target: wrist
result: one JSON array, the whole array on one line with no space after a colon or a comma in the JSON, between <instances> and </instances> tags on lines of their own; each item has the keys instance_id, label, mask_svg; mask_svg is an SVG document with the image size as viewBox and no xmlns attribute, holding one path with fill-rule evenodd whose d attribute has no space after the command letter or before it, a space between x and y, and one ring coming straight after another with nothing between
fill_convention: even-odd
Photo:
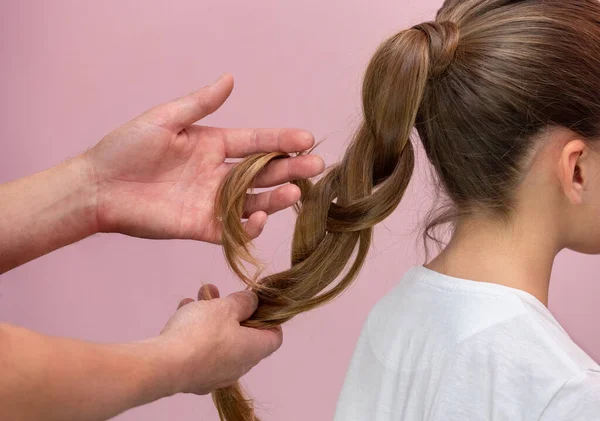
<instances>
[{"instance_id":1,"label":"wrist","mask_svg":"<svg viewBox=\"0 0 600 421\"><path fill-rule=\"evenodd\" d=\"M151 389L150 393L158 394L160 396L153 396L150 401L164 397L170 396L187 391L186 372L188 357L184 347L176 344L172 341L161 336L140 342L139 342L146 350L149 356L149 361L152 361L150 369L149 384L155 385Z\"/></svg>"},{"instance_id":2,"label":"wrist","mask_svg":"<svg viewBox=\"0 0 600 421\"><path fill-rule=\"evenodd\" d=\"M80 200L79 210L85 229L89 236L99 232L98 213L98 199L99 185L97 176L93 167L87 159L85 153L70 159L65 163L70 169L78 181L76 183L76 188L78 192Z\"/></svg>"},{"instance_id":3,"label":"wrist","mask_svg":"<svg viewBox=\"0 0 600 421\"><path fill-rule=\"evenodd\" d=\"M0 236L3 240L0 245L0 273L9 270L52 251L78 241L97 232L96 213L96 189L89 168L81 157L74 157L56 166L24 178L0 185L0 201L3 205L3 210L0 216Z\"/></svg>"}]
</instances>

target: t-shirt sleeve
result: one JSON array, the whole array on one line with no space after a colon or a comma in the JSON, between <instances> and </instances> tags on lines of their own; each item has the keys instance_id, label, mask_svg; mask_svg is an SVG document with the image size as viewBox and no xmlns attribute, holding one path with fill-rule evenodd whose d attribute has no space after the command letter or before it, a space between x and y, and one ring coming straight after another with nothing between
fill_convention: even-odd
<instances>
[{"instance_id":1,"label":"t-shirt sleeve","mask_svg":"<svg viewBox=\"0 0 600 421\"><path fill-rule=\"evenodd\" d=\"M576 377L566 383L558 392L549 403L538 421L600 421L600 371L586 370Z\"/></svg>"}]
</instances>

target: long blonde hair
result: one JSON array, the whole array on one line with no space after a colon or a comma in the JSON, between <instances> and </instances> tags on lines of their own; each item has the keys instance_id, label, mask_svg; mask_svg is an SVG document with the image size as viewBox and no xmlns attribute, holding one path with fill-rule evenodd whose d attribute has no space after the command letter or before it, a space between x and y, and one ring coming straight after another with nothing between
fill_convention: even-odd
<instances>
[{"instance_id":1,"label":"long blonde hair","mask_svg":"<svg viewBox=\"0 0 600 421\"><path fill-rule=\"evenodd\" d=\"M411 133L416 128L441 187L454 204L451 213L439 214L430 221L428 229L462 215L482 210L499 215L509 215L514 199L514 192L523 172L523 162L535 134L549 126L565 126L590 139L600 134L600 6L596 0L446 0L435 21L418 25L392 36L379 47L367 68L363 86L364 119L340 163L332 167L316 182L298 181L302 194L293 237L290 269L257 280L244 269L244 262L258 265L248 247L248 238L241 223L247 190L251 188L258 173L272 160L288 156L280 153L262 154L249 157L230 172L222 185L216 201L216 208L224 227L224 251L231 268L259 296L260 306L244 326L265 329L281 325L297 315L329 302L340 294L356 277L364 263L371 243L373 227L391 214L401 201L413 172L414 157ZM212 394L221 418L227 421L258 421L251 403L237 384Z\"/></svg>"}]
</instances>

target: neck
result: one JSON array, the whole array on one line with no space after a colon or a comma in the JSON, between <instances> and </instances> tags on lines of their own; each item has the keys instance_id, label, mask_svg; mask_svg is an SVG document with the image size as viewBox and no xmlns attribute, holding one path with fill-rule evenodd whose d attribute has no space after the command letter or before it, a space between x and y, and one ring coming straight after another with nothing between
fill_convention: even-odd
<instances>
[{"instance_id":1,"label":"neck","mask_svg":"<svg viewBox=\"0 0 600 421\"><path fill-rule=\"evenodd\" d=\"M558 250L555 239L549 235L552 231L543 226L543 218L531 218L531 220L512 221L509 225L491 221L472 218L459 222L450 243L436 258L426 265L430 269L454 277L503 285L525 291L533 295L547 307L549 284L553 262Z\"/></svg>"}]
</instances>

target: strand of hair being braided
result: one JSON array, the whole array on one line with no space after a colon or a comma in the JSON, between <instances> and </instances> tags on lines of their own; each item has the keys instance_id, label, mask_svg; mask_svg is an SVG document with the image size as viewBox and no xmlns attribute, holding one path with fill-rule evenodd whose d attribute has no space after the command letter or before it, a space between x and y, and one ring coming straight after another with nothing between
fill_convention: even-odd
<instances>
[{"instance_id":1,"label":"strand of hair being braided","mask_svg":"<svg viewBox=\"0 0 600 421\"><path fill-rule=\"evenodd\" d=\"M363 100L364 120L340 163L332 167L315 183L308 181L296 182L302 192L301 204L296 207L298 215L292 242L291 268L258 280L246 273L244 262L259 266L248 248L249 240L240 222L244 209L244 200L257 174L271 161L288 155L279 153L261 154L247 158L229 173L220 190L216 208L224 227L223 246L228 263L236 274L258 295L260 304L253 316L243 324L252 328L266 329L281 325L295 316L324 304L341 294L355 278L365 261L371 241L373 227L391 214L398 205L408 185L414 166L414 155L410 137L430 74L430 67L435 68L436 62L430 63L430 48L438 48L431 38L442 34L445 26L434 23L427 26L403 31L382 44L369 64L363 86ZM237 384L214 392L213 397L222 421L258 421L252 403Z\"/></svg>"}]
</instances>

